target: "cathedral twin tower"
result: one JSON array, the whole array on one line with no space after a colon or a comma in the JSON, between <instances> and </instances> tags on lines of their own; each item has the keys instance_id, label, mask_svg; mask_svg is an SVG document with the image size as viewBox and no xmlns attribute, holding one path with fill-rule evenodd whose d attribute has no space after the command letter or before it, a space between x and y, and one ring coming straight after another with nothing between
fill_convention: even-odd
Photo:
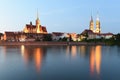
<instances>
[{"instance_id":1,"label":"cathedral twin tower","mask_svg":"<svg viewBox=\"0 0 120 80\"><path fill-rule=\"evenodd\" d=\"M96 33L100 34L101 32L100 23L99 16L97 14L96 25L96 29L94 29L94 23L92 15L91 18L89 28L91 30L95 33Z\"/></svg>"},{"instance_id":2,"label":"cathedral twin tower","mask_svg":"<svg viewBox=\"0 0 120 80\"><path fill-rule=\"evenodd\" d=\"M46 27L41 25L40 22L39 17L37 12L37 14L36 25L33 25L31 21L30 24L26 24L25 28L24 28L23 32L28 33L38 33L47 34L47 30ZM93 31L95 33L100 34L101 33L100 22L99 17L97 14L96 25L96 30L94 27L94 23L92 15L91 16L90 25L89 26L89 30Z\"/></svg>"}]
</instances>

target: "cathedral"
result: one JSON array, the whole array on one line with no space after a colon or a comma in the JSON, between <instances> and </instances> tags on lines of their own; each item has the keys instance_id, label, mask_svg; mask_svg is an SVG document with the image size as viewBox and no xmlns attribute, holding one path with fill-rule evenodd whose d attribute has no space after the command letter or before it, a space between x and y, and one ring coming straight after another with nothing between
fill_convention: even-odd
<instances>
[{"instance_id":1,"label":"cathedral","mask_svg":"<svg viewBox=\"0 0 120 80\"><path fill-rule=\"evenodd\" d=\"M26 24L26 25L23 31L25 33L38 33L47 34L47 30L46 27L41 25L40 22L38 15L37 13L36 25L33 25L31 21L30 24Z\"/></svg>"},{"instance_id":2,"label":"cathedral","mask_svg":"<svg viewBox=\"0 0 120 80\"><path fill-rule=\"evenodd\" d=\"M101 32L101 30L99 17L97 14L96 25L96 29L94 28L94 24L93 17L91 15L90 25L89 26L89 30L94 31L92 32L100 34Z\"/></svg>"}]
</instances>

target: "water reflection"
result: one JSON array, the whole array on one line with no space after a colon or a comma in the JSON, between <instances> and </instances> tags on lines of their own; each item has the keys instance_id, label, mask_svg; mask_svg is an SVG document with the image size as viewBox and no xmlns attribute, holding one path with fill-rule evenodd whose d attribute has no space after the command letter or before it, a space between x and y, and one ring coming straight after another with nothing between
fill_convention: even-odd
<instances>
[{"instance_id":1,"label":"water reflection","mask_svg":"<svg viewBox=\"0 0 120 80\"><path fill-rule=\"evenodd\" d=\"M43 52L41 48L36 48L34 54L35 65L38 72L40 71L40 69L42 61Z\"/></svg>"},{"instance_id":2,"label":"water reflection","mask_svg":"<svg viewBox=\"0 0 120 80\"><path fill-rule=\"evenodd\" d=\"M5 59L6 57L6 46L3 46L2 51L3 49L3 53Z\"/></svg>"},{"instance_id":3,"label":"water reflection","mask_svg":"<svg viewBox=\"0 0 120 80\"><path fill-rule=\"evenodd\" d=\"M23 45L21 45L21 55L24 56L25 46Z\"/></svg>"},{"instance_id":4,"label":"water reflection","mask_svg":"<svg viewBox=\"0 0 120 80\"><path fill-rule=\"evenodd\" d=\"M100 74L101 60L101 46L96 46L95 55L96 53L96 68L97 74Z\"/></svg>"},{"instance_id":5,"label":"water reflection","mask_svg":"<svg viewBox=\"0 0 120 80\"><path fill-rule=\"evenodd\" d=\"M74 79L77 80L102 80L104 79L105 80L118 79L116 78L120 79L119 75L120 73L120 68L119 70L120 65L119 64L120 60L120 56L117 55L120 53L120 47L114 46L90 46L26 46L22 45L20 46L2 46L0 52L0 76L0 80L13 80L25 78L25 80L29 80L33 78L36 80L38 79L45 80L55 80L53 79L59 80L57 79L66 80ZM102 61L102 70L101 67L101 59ZM13 79L11 78L9 77L13 77ZM46 63L43 62L45 61ZM110 66L109 68L107 67ZM31 76L28 75L33 75ZM108 51L109 49L109 53ZM12 71L12 75L11 73ZM102 75L101 73L102 71Z\"/></svg>"},{"instance_id":6,"label":"water reflection","mask_svg":"<svg viewBox=\"0 0 120 80\"><path fill-rule=\"evenodd\" d=\"M94 73L97 73L98 75L100 74L101 58L101 46L68 46L64 47L52 47L54 48L50 47L49 50L50 51L52 51L52 53L59 53L57 52L61 53L65 51L67 56L69 56L73 58L79 58L78 53L80 53L80 57L83 57L84 59L88 59L88 60L90 63L90 72L93 76ZM25 64L29 67L28 65L32 63L33 62L34 62L34 66L38 72L39 72L42 66L43 60L44 60L47 53L45 52L47 52L46 49L48 48L44 47L36 46L31 46L33 47L28 46L20 45L22 46L17 47L17 48L15 47L7 46L3 47L3 52L5 57L6 55L6 53L11 52L13 53L14 51L12 51L12 48L17 51L19 51L16 49L20 49L19 48L20 47L21 53L21 55L23 59ZM53 55L57 55L59 54L55 54Z\"/></svg>"},{"instance_id":7,"label":"water reflection","mask_svg":"<svg viewBox=\"0 0 120 80\"><path fill-rule=\"evenodd\" d=\"M97 46L95 47L91 47L90 54L90 70L92 75L96 72L99 76L100 72L101 62L101 46Z\"/></svg>"},{"instance_id":8,"label":"water reflection","mask_svg":"<svg viewBox=\"0 0 120 80\"><path fill-rule=\"evenodd\" d=\"M97 74L99 76L100 75L101 61L101 55L102 55L101 51L102 47L100 46L80 46L80 49L79 47L81 57L86 58L84 59L89 59L90 67L90 74L93 76Z\"/></svg>"},{"instance_id":9,"label":"water reflection","mask_svg":"<svg viewBox=\"0 0 120 80\"><path fill-rule=\"evenodd\" d=\"M72 56L73 58L76 57L77 51L77 46L72 46L71 49Z\"/></svg>"},{"instance_id":10,"label":"water reflection","mask_svg":"<svg viewBox=\"0 0 120 80\"><path fill-rule=\"evenodd\" d=\"M24 45L21 45L21 55L23 58L26 65L28 65L29 55L26 53L28 53L27 50L26 50Z\"/></svg>"},{"instance_id":11,"label":"water reflection","mask_svg":"<svg viewBox=\"0 0 120 80\"><path fill-rule=\"evenodd\" d=\"M77 55L77 46L66 46L68 47L64 48L66 51L66 55L68 56L72 56L70 57L75 58Z\"/></svg>"},{"instance_id":12,"label":"water reflection","mask_svg":"<svg viewBox=\"0 0 120 80\"><path fill-rule=\"evenodd\" d=\"M80 46L80 50L79 50L82 57L85 57L86 51L86 46Z\"/></svg>"},{"instance_id":13,"label":"water reflection","mask_svg":"<svg viewBox=\"0 0 120 80\"><path fill-rule=\"evenodd\" d=\"M92 75L94 72L95 59L95 48L93 47L91 47L90 54L90 69Z\"/></svg>"},{"instance_id":14,"label":"water reflection","mask_svg":"<svg viewBox=\"0 0 120 80\"><path fill-rule=\"evenodd\" d=\"M0 62L4 62L6 58L6 47L4 46L2 47L0 47L0 51L1 49L0 54Z\"/></svg>"},{"instance_id":15,"label":"water reflection","mask_svg":"<svg viewBox=\"0 0 120 80\"><path fill-rule=\"evenodd\" d=\"M70 52L70 46L67 46L66 51L66 55L68 56Z\"/></svg>"},{"instance_id":16,"label":"water reflection","mask_svg":"<svg viewBox=\"0 0 120 80\"><path fill-rule=\"evenodd\" d=\"M23 58L25 64L27 65L31 64L29 63L33 63L31 62L34 61L36 70L38 72L40 72L40 69L42 65L42 61L44 58L46 54L46 52L44 48L42 47L32 47L21 45L21 54ZM28 67L29 67L30 66L28 66Z\"/></svg>"}]
</instances>

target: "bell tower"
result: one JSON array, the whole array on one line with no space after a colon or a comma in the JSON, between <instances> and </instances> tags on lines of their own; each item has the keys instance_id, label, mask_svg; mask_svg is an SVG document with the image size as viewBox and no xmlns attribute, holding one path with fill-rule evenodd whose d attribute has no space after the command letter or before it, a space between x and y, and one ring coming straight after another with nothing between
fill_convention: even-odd
<instances>
[{"instance_id":1,"label":"bell tower","mask_svg":"<svg viewBox=\"0 0 120 80\"><path fill-rule=\"evenodd\" d=\"M41 33L41 29L40 31L41 27L39 17L38 12L37 10L37 14L36 25L36 31L37 33Z\"/></svg>"},{"instance_id":2,"label":"bell tower","mask_svg":"<svg viewBox=\"0 0 120 80\"><path fill-rule=\"evenodd\" d=\"M89 30L92 30L94 33L94 24L92 14L91 16L90 25L89 26Z\"/></svg>"},{"instance_id":3,"label":"bell tower","mask_svg":"<svg viewBox=\"0 0 120 80\"><path fill-rule=\"evenodd\" d=\"M100 20L98 15L97 13L96 25L96 31L95 32L100 34L101 32L100 24Z\"/></svg>"}]
</instances>

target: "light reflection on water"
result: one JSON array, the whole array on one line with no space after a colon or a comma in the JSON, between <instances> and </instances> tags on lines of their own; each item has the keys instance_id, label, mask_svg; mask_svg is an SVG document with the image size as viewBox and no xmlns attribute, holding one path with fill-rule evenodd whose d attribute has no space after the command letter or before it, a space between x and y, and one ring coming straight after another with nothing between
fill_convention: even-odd
<instances>
[{"instance_id":1,"label":"light reflection on water","mask_svg":"<svg viewBox=\"0 0 120 80\"><path fill-rule=\"evenodd\" d=\"M101 46L97 46L95 47L91 47L90 54L90 71L92 76L97 73L97 76L100 76L101 62Z\"/></svg>"},{"instance_id":2,"label":"light reflection on water","mask_svg":"<svg viewBox=\"0 0 120 80\"><path fill-rule=\"evenodd\" d=\"M42 55L47 53L44 53L44 51L42 47L31 48L30 51L28 46L21 45L21 55L23 58L25 64L28 65L31 60L31 58L34 62L36 69L37 72L40 72L40 70L42 63L42 59L44 55Z\"/></svg>"},{"instance_id":3,"label":"light reflection on water","mask_svg":"<svg viewBox=\"0 0 120 80\"><path fill-rule=\"evenodd\" d=\"M21 55L24 56L25 50L25 46L23 45L21 45Z\"/></svg>"},{"instance_id":4,"label":"light reflection on water","mask_svg":"<svg viewBox=\"0 0 120 80\"><path fill-rule=\"evenodd\" d=\"M77 47L76 46L72 46L71 51L72 52L72 56L73 58L76 57L77 53Z\"/></svg>"},{"instance_id":5,"label":"light reflection on water","mask_svg":"<svg viewBox=\"0 0 120 80\"><path fill-rule=\"evenodd\" d=\"M37 48L34 53L34 55L35 65L38 72L40 71L40 69L42 61L42 58L43 54L42 56L43 52L41 48Z\"/></svg>"},{"instance_id":6,"label":"light reflection on water","mask_svg":"<svg viewBox=\"0 0 120 80\"><path fill-rule=\"evenodd\" d=\"M84 79L91 80L96 80L101 79L99 80L104 80L108 79L110 80L112 79L105 76L109 75L110 77L114 77L114 76L120 79L120 77L116 75L120 74L120 70L119 69L120 65L118 64L116 64L120 62L120 47L113 46L109 47L111 46L26 46L23 45L19 46L1 46L0 49L0 60L1 58L0 65L0 80L2 79L6 79L8 80L10 79L4 76L6 76L10 75L9 69L10 71L14 67L16 68L15 72L13 69L13 75L11 75L11 79L15 79L13 78L12 78L16 73L20 74L18 78L22 77L24 80L33 78L34 77L34 79L38 79L39 78L43 80L54 79L81 79L86 80ZM117 74L113 76L112 75L113 71L115 71L114 74ZM10 64L12 67L7 68ZM28 76L29 75L33 74L32 75L34 76ZM22 76L26 76L26 78L25 78ZM112 65L113 63L114 65L114 66ZM4 75L2 73L3 71ZM109 68L108 66L109 64Z\"/></svg>"}]
</instances>

